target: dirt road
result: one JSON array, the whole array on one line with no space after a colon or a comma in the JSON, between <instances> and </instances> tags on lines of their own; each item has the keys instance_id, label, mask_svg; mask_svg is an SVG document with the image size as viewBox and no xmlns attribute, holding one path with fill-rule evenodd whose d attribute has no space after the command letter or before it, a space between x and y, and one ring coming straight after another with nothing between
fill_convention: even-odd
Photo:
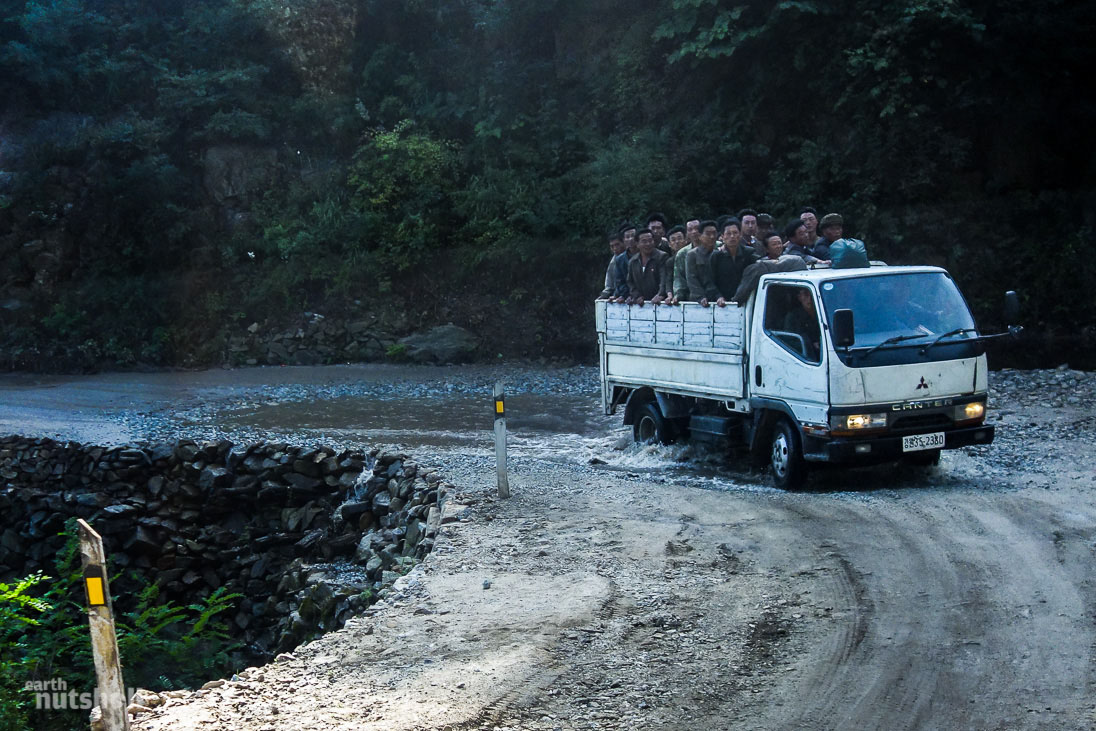
<instances>
[{"instance_id":1,"label":"dirt road","mask_svg":"<svg viewBox=\"0 0 1096 731\"><path fill-rule=\"evenodd\" d=\"M280 660L137 717L139 729L423 729L427 728L1096 729L1096 448L1092 374L1074 374L1067 389L1055 372L993 374L999 440L993 447L946 455L940 469L879 468L821 475L812 493L790 494L768 489L759 475L689 478L682 469L631 469L608 453L606 466L530 453L511 460L512 500L493 499L494 464L474 445L437 451L437 462L460 488L449 522L434 553L368 614Z\"/></svg>"}]
</instances>

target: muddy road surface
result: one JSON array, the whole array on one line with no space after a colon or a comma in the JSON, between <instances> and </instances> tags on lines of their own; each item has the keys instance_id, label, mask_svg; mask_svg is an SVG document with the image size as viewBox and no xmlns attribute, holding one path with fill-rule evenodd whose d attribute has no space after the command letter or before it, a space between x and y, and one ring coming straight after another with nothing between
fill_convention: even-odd
<instances>
[{"instance_id":1,"label":"muddy road surface","mask_svg":"<svg viewBox=\"0 0 1096 731\"><path fill-rule=\"evenodd\" d=\"M995 445L945 454L939 468L883 467L817 474L808 493L771 490L766 476L691 448L635 447L617 419L600 415L593 369L499 368L311 368L39 379L23 376L0 379L0 430L97 441L172 438L280 439L306 443L389 444L443 469L460 491L436 551L367 614L274 663L137 716L137 729L418 729L423 728L1092 729L1096 718L1096 375L1067 370L994 372L989 419L999 427ZM507 383L512 500L495 500L489 388L497 379Z\"/></svg>"}]
</instances>

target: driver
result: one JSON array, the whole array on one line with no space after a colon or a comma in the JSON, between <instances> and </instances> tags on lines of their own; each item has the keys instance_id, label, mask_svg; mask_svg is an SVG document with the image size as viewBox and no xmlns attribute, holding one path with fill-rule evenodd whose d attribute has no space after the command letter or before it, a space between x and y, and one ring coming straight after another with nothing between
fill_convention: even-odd
<instances>
[{"instance_id":1,"label":"driver","mask_svg":"<svg viewBox=\"0 0 1096 731\"><path fill-rule=\"evenodd\" d=\"M811 291L804 287L798 287L795 294L798 305L793 307L784 318L783 330L798 334L802 337L806 345L807 351L804 355L810 360L817 362L820 358L820 325Z\"/></svg>"}]
</instances>

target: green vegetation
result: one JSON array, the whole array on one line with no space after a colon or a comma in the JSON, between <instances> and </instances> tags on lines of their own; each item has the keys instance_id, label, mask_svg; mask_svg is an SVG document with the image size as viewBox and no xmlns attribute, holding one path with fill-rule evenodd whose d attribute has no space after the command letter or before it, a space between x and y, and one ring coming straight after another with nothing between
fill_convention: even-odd
<instances>
[{"instance_id":1,"label":"green vegetation","mask_svg":"<svg viewBox=\"0 0 1096 731\"><path fill-rule=\"evenodd\" d=\"M72 520L64 533L69 539L55 561L56 579L37 573L11 585L0 583L0 731L86 728L86 711L35 711L34 693L24 689L27 682L61 679L80 694L96 687L78 546ZM158 587L134 574L112 577L118 642L127 687L141 687L159 691L193 686L233 671L238 644L230 636L221 615L232 608L239 594L226 594L221 588L197 603L184 607L160 600Z\"/></svg>"},{"instance_id":2,"label":"green vegetation","mask_svg":"<svg viewBox=\"0 0 1096 731\"><path fill-rule=\"evenodd\" d=\"M0 19L0 93L6 101L0 143L0 232L0 284L24 307L0 309L0 347L11 356L51 351L67 364L206 363L221 360L226 336L249 323L318 310L335 317L383 310L410 314L410 328L452 321L489 334L483 311L508 301L517 339L485 343L485 352L591 353L589 316L607 256L601 235L611 225L659 210L676 220L758 207L784 220L805 204L844 214L848 232L866 240L874 257L898 263L938 263L951 268L986 325L995 326L1001 292L1016 287L1026 302L1026 322L1074 332L1096 320L1096 304L1084 287L1096 278L1095 260L1080 254L1094 224L1087 218L1096 185L1092 101L1080 88L1096 52L1089 39L1096 7L1063 1L1002 6L969 0L863 3L691 0L503 2L330 2L318 6L262 0L211 0L195 3L43 0L5 3Z\"/></svg>"}]
</instances>

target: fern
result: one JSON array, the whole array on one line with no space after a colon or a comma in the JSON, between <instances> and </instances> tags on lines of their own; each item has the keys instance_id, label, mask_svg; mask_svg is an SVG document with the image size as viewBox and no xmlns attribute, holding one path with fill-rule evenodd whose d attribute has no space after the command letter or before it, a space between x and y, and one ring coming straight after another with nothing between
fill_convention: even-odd
<instances>
[{"instance_id":1,"label":"fern","mask_svg":"<svg viewBox=\"0 0 1096 731\"><path fill-rule=\"evenodd\" d=\"M41 613L47 611L51 608L49 603L43 599L30 596L28 591L42 582L50 578L40 571L17 582L13 585L0 582L0 628L7 627L11 621L31 625L37 625L38 621L24 612L29 608Z\"/></svg>"},{"instance_id":2,"label":"fern","mask_svg":"<svg viewBox=\"0 0 1096 731\"><path fill-rule=\"evenodd\" d=\"M93 688L95 679L75 526L71 522L62 533L68 539L55 559L55 580L38 572L11 584L0 583L0 731L21 731L64 722L55 711L49 719L35 718L33 696L23 688L26 681L64 678L72 688ZM230 637L228 625L222 618L242 595L229 593L222 587L200 601L186 606L163 600L160 587L135 573L110 577L136 586L137 590L115 597L117 638L127 686L166 690L194 686L214 676L229 674L234 668L234 656L242 645ZM75 711L70 723L81 723Z\"/></svg>"}]
</instances>

